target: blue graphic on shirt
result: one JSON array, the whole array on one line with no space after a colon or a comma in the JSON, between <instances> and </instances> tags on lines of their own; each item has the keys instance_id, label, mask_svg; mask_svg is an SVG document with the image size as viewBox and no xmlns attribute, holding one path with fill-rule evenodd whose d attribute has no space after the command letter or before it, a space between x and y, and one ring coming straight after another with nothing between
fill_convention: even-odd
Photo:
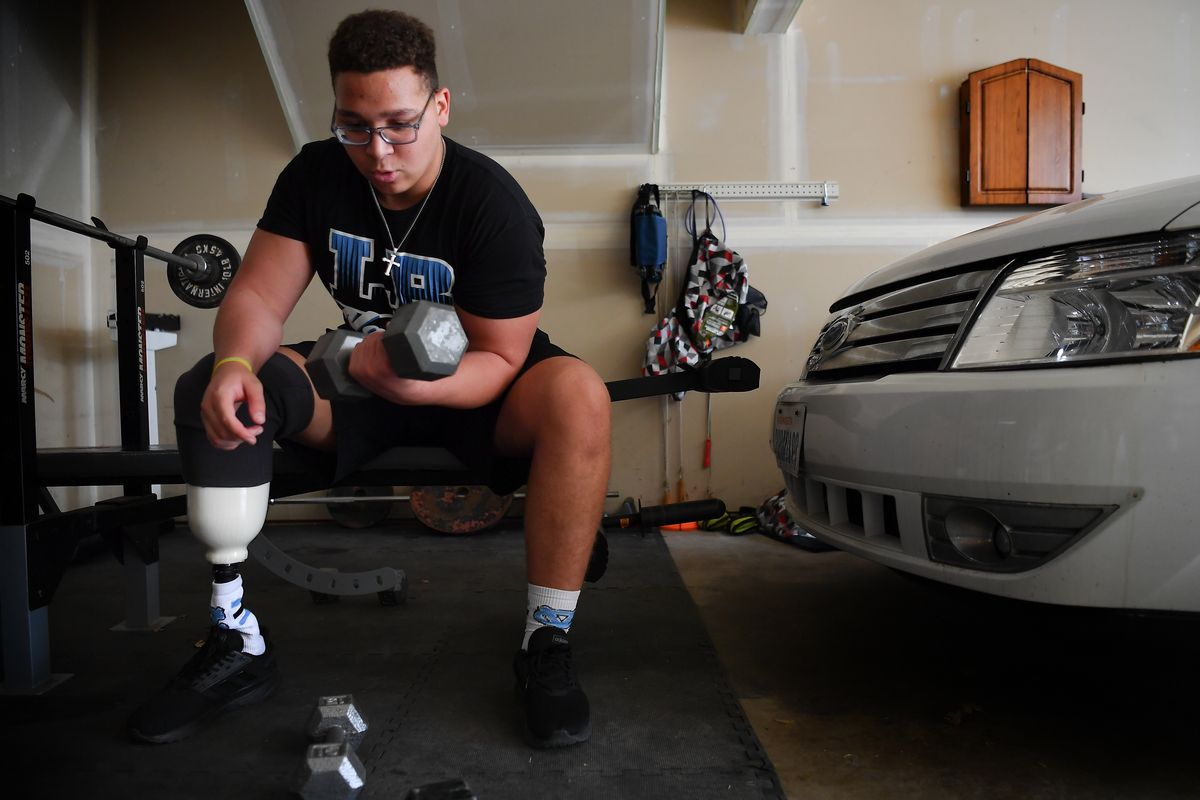
<instances>
[{"instance_id":1,"label":"blue graphic on shirt","mask_svg":"<svg viewBox=\"0 0 1200 800\"><path fill-rule=\"evenodd\" d=\"M532 614L533 620L543 625L550 626L564 630L569 630L575 612L571 610L561 610L553 609L546 605L540 605Z\"/></svg>"},{"instance_id":2,"label":"blue graphic on shirt","mask_svg":"<svg viewBox=\"0 0 1200 800\"><path fill-rule=\"evenodd\" d=\"M445 304L453 304L452 293L455 277L453 267L444 260L402 252L397 254L397 261L389 272L398 301L396 306L420 300L425 300Z\"/></svg>"},{"instance_id":3,"label":"blue graphic on shirt","mask_svg":"<svg viewBox=\"0 0 1200 800\"><path fill-rule=\"evenodd\" d=\"M391 313L385 315L373 310L363 310L355 308L341 301L337 301L346 322L352 329L368 334L374 332L384 330L391 318Z\"/></svg>"},{"instance_id":4,"label":"blue graphic on shirt","mask_svg":"<svg viewBox=\"0 0 1200 800\"><path fill-rule=\"evenodd\" d=\"M370 300L377 290L387 293L386 287L380 283L366 283L366 264L374 258L374 239L357 236L330 228L329 233L329 251L334 254L334 280L330 290L336 297L339 291L344 293L351 292L364 299Z\"/></svg>"}]
</instances>

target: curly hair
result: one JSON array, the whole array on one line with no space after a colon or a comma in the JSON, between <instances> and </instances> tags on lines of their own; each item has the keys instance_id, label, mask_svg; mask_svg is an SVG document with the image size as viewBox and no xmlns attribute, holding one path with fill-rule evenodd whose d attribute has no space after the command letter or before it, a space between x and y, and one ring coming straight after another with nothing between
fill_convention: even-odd
<instances>
[{"instance_id":1,"label":"curly hair","mask_svg":"<svg viewBox=\"0 0 1200 800\"><path fill-rule=\"evenodd\" d=\"M432 29L419 19L400 11L384 10L367 10L348 16L340 22L329 42L328 55L331 81L341 72L359 72L366 73L406 67L411 67L424 78L431 92L440 86L435 62L436 46Z\"/></svg>"}]
</instances>

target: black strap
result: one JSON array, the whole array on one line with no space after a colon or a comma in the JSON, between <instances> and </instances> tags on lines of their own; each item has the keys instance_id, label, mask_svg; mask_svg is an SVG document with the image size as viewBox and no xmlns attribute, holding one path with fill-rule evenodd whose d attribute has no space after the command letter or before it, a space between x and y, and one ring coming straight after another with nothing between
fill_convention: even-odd
<instances>
[{"instance_id":1,"label":"black strap","mask_svg":"<svg viewBox=\"0 0 1200 800\"><path fill-rule=\"evenodd\" d=\"M641 281L641 289L644 302L644 313L649 314L654 314L656 306L656 298L660 283L655 281L653 284L653 292L650 288L651 283L644 278Z\"/></svg>"},{"instance_id":2,"label":"black strap","mask_svg":"<svg viewBox=\"0 0 1200 800\"><path fill-rule=\"evenodd\" d=\"M723 241L727 233L722 212L715 199L707 193L699 190L692 190L692 198L684 217L684 227L687 232L692 235L694 243L698 239L706 237L719 241ZM696 217L696 202L702 198L705 205L705 227L701 230ZM719 240L712 230L711 224L716 221L720 221L722 228L722 236Z\"/></svg>"},{"instance_id":3,"label":"black strap","mask_svg":"<svg viewBox=\"0 0 1200 800\"><path fill-rule=\"evenodd\" d=\"M686 296L691 269L698 261L701 247L705 246L710 242L715 243L719 241L711 231L706 230L697 235L693 235L693 244L687 266L683 275L683 282L680 288L675 309L676 317L682 322L687 319L687 311ZM703 358L706 354L701 354Z\"/></svg>"}]
</instances>

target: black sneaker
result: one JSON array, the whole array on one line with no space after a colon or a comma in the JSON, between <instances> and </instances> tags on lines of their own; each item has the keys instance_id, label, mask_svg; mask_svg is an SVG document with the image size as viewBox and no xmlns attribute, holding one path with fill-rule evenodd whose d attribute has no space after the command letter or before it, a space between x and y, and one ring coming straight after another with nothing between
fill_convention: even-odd
<instances>
[{"instance_id":1,"label":"black sneaker","mask_svg":"<svg viewBox=\"0 0 1200 800\"><path fill-rule=\"evenodd\" d=\"M518 652L514 660L517 699L525 709L527 739L532 746L543 748L561 747L586 741L591 733L589 703L575 675L568 635L560 629L545 625L531 635L527 650Z\"/></svg>"},{"instance_id":2,"label":"black sneaker","mask_svg":"<svg viewBox=\"0 0 1200 800\"><path fill-rule=\"evenodd\" d=\"M224 711L264 700L280 682L274 650L268 639L266 651L260 657L242 653L244 639L240 632L214 626L205 641L196 643L199 649L171 682L135 711L128 724L130 734L136 740L153 743L169 743L185 738Z\"/></svg>"}]
</instances>

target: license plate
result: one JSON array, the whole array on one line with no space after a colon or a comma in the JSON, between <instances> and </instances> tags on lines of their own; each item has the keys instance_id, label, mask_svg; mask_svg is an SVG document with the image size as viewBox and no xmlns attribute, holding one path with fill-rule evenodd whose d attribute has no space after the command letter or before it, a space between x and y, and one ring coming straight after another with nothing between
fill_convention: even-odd
<instances>
[{"instance_id":1,"label":"license plate","mask_svg":"<svg viewBox=\"0 0 1200 800\"><path fill-rule=\"evenodd\" d=\"M776 407L772 441L772 446L779 468L790 474L799 475L802 458L803 442L806 414L806 406L802 404L781 404Z\"/></svg>"}]
</instances>

